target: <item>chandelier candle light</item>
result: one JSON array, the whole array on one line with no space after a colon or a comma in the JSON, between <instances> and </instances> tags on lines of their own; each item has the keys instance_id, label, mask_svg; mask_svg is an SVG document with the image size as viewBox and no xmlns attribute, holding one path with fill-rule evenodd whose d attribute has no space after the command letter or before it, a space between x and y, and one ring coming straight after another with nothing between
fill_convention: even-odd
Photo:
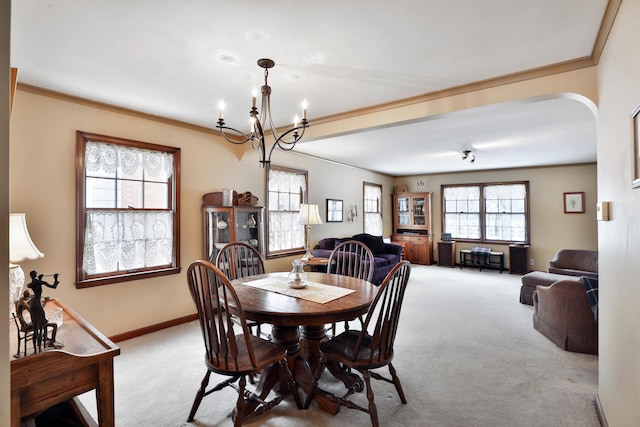
<instances>
[{"instance_id":1,"label":"chandelier candle light","mask_svg":"<svg viewBox=\"0 0 640 427\"><path fill-rule=\"evenodd\" d=\"M297 142L301 139L309 125L306 116L307 103L305 98L302 104L302 119L295 115L293 127L281 134L277 131L272 119L270 105L271 88L268 84L268 70L274 66L275 62L270 59L265 58L257 60L257 64L264 69L264 84L261 88L261 112L256 107L257 89L252 90L252 106L249 113L251 122L250 132L246 134L238 130L225 125L223 113L225 106L224 99L219 103L220 113L216 126L227 141L234 144L243 144L250 141L254 149L260 153L260 162L263 167L269 164L273 150L277 147L286 151L292 150ZM265 129L269 127L274 141L267 155L265 136ZM236 135L230 135L224 132L229 131Z\"/></svg>"},{"instance_id":2,"label":"chandelier candle light","mask_svg":"<svg viewBox=\"0 0 640 427\"><path fill-rule=\"evenodd\" d=\"M306 237L305 244L306 252L302 259L303 260L310 260L314 258L310 250L310 233L311 225L318 225L323 223L320 217L318 206L317 204L301 204L300 209L300 216L299 223L305 225L306 233Z\"/></svg>"}]
</instances>

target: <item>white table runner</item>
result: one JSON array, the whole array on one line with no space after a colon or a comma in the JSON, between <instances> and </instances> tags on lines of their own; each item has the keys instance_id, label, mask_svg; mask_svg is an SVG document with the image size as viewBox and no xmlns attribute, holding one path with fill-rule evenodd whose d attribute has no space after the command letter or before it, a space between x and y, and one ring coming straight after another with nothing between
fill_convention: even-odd
<instances>
[{"instance_id":1,"label":"white table runner","mask_svg":"<svg viewBox=\"0 0 640 427\"><path fill-rule=\"evenodd\" d=\"M355 292L355 290L332 286L314 282L306 281L307 287L300 289L294 289L289 287L287 283L287 277L271 277L245 282L242 284L286 295L311 301L323 304L350 294Z\"/></svg>"}]
</instances>

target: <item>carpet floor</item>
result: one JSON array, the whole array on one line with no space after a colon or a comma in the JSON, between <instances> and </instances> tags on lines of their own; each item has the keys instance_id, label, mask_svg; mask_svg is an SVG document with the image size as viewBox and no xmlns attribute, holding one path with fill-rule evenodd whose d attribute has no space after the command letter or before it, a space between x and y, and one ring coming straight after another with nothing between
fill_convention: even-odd
<instances>
[{"instance_id":1,"label":"carpet floor","mask_svg":"<svg viewBox=\"0 0 640 427\"><path fill-rule=\"evenodd\" d=\"M521 276L489 271L414 265L403 306L400 325L396 340L394 363L408 401L407 406L401 403L392 384L372 380L381 426L497 427L600 427L595 405L598 374L598 356L567 352L557 347L532 327L532 307L518 303ZM193 423L185 422L195 394L205 371L203 356L204 350L197 322L192 322L119 343L121 355L115 358L115 417L117 427L211 426L231 426L230 416L237 394L228 388L204 398ZM298 410L289 396L270 412L249 422L249 426L297 427L302 426L370 426L369 414L344 408L335 416L325 413L313 402L309 410ZM91 392L81 395L81 401L96 418L95 393ZM320 382L323 388L339 394L343 387L324 374ZM366 397L361 392L356 398L366 406Z\"/></svg>"}]
</instances>

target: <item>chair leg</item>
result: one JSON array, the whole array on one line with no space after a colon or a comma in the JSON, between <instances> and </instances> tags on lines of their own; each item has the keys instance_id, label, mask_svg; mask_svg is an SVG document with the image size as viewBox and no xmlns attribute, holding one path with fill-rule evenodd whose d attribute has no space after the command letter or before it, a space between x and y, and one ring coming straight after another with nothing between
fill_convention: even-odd
<instances>
[{"instance_id":1,"label":"chair leg","mask_svg":"<svg viewBox=\"0 0 640 427\"><path fill-rule=\"evenodd\" d=\"M399 379L396 373L395 369L391 363L389 363L389 371L392 377L393 383L395 386L401 400L402 404L407 404L407 400L406 399Z\"/></svg>"},{"instance_id":2,"label":"chair leg","mask_svg":"<svg viewBox=\"0 0 640 427\"><path fill-rule=\"evenodd\" d=\"M293 396L295 402L300 402L300 398L297 384L290 369L289 370L288 363L286 357L279 361L280 367L280 371L284 371L287 382L287 385ZM308 404L305 408L303 409L308 409ZM309 399L306 400L309 401Z\"/></svg>"},{"instance_id":3,"label":"chair leg","mask_svg":"<svg viewBox=\"0 0 640 427\"><path fill-rule=\"evenodd\" d=\"M368 409L373 427L379 427L378 417L377 412L377 408L374 401L374 396L373 391L371 385L371 378L370 374L368 370L363 370L363 377L365 381L366 387L366 393L368 400L369 404Z\"/></svg>"},{"instance_id":4,"label":"chair leg","mask_svg":"<svg viewBox=\"0 0 640 427\"><path fill-rule=\"evenodd\" d=\"M311 385L308 392L303 408L306 409L308 408L318 387L318 382L321 375L325 367L326 360L324 356L320 354L317 367L314 373Z\"/></svg>"},{"instance_id":5,"label":"chair leg","mask_svg":"<svg viewBox=\"0 0 640 427\"><path fill-rule=\"evenodd\" d=\"M234 412L234 427L242 427L244 404L245 395L246 379L243 374L240 379L238 391L238 398L236 404L236 408Z\"/></svg>"},{"instance_id":6,"label":"chair leg","mask_svg":"<svg viewBox=\"0 0 640 427\"><path fill-rule=\"evenodd\" d=\"M201 386L196 395L189 415L186 421L190 422L194 420L195 415L204 396L206 388L209 382L210 374L211 376L211 371L207 370L207 372L204 377L201 383Z\"/></svg>"}]
</instances>

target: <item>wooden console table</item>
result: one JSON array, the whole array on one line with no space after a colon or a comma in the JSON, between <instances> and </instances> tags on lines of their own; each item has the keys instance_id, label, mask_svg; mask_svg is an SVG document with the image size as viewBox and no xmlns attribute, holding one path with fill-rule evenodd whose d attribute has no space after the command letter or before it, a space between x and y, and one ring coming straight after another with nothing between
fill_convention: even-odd
<instances>
[{"instance_id":1,"label":"wooden console table","mask_svg":"<svg viewBox=\"0 0 640 427\"><path fill-rule=\"evenodd\" d=\"M120 354L120 349L111 341L68 307L56 300L52 300L46 305L52 304L63 308L63 325L58 328L56 340L65 346L61 349L52 349L33 354L32 342L28 341L29 355L19 358L12 357L17 351L17 334L13 326L10 335L11 359L10 363L11 379L11 427L20 427L21 420L30 418L55 405L70 401L73 407L79 404L74 397L95 388L98 414L98 422L101 427L114 427L114 393L113 358ZM89 417L88 413L81 407L77 415L84 417ZM84 419L84 425L97 425L93 419Z\"/></svg>"}]
</instances>

